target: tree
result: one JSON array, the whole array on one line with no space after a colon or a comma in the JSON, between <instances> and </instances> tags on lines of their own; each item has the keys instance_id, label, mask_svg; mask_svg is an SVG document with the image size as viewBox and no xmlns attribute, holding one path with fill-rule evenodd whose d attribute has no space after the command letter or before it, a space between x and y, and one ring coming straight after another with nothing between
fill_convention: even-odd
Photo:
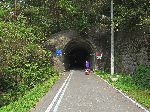
<instances>
[{"instance_id":1,"label":"tree","mask_svg":"<svg viewBox=\"0 0 150 112\"><path fill-rule=\"evenodd\" d=\"M121 30L126 31L136 30L138 27L138 29L149 26L150 24L149 20L150 10L149 4L150 4L148 0L114 0L114 8L115 16L114 14L115 19L114 17L115 24L115 28L121 31Z\"/></svg>"}]
</instances>

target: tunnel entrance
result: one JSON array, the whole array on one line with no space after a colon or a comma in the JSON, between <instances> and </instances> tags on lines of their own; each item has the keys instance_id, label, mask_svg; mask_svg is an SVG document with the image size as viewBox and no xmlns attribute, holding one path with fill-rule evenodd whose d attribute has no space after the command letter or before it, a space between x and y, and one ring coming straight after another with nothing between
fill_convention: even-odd
<instances>
[{"instance_id":1,"label":"tunnel entrance","mask_svg":"<svg viewBox=\"0 0 150 112\"><path fill-rule=\"evenodd\" d=\"M83 69L85 65L85 61L88 60L90 60L90 56L89 52L85 49L81 47L79 47L72 49L73 50L69 53L69 57L68 58L70 62L69 61L70 67L71 68L72 68L81 69L79 68Z\"/></svg>"},{"instance_id":2,"label":"tunnel entrance","mask_svg":"<svg viewBox=\"0 0 150 112\"><path fill-rule=\"evenodd\" d=\"M76 40L74 40L70 42L65 46L64 51L64 63L65 69L84 69L85 67L85 62L87 59L90 63L91 65L91 69L93 67L94 59L94 50L91 44L87 42L82 40L83 41L79 40L81 41L77 40L79 41Z\"/></svg>"}]
</instances>

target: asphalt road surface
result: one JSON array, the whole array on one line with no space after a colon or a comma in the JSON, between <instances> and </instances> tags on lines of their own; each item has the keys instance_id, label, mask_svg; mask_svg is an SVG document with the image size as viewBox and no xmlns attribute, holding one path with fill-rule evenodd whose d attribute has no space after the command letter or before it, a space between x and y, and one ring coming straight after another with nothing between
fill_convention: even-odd
<instances>
[{"instance_id":1,"label":"asphalt road surface","mask_svg":"<svg viewBox=\"0 0 150 112\"><path fill-rule=\"evenodd\" d=\"M40 101L36 106L35 108L31 109L31 112L145 112L145 111L138 107L132 102L121 94L120 93L105 82L103 80L92 73L89 75L84 75L84 71L78 70L71 70L70 72L66 72L64 76L58 81L56 83L53 87Z\"/></svg>"}]
</instances>

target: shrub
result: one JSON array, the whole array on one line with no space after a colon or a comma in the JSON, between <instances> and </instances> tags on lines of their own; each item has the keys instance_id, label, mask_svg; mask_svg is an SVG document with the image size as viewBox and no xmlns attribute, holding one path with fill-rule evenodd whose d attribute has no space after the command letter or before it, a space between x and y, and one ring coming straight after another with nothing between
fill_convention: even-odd
<instances>
[{"instance_id":1,"label":"shrub","mask_svg":"<svg viewBox=\"0 0 150 112\"><path fill-rule=\"evenodd\" d=\"M149 67L145 65L140 65L137 70L133 75L132 78L135 84L139 86L139 87L143 87L147 89L150 89L150 67Z\"/></svg>"},{"instance_id":2,"label":"shrub","mask_svg":"<svg viewBox=\"0 0 150 112\"><path fill-rule=\"evenodd\" d=\"M0 100L3 100L0 102L0 106L6 105L7 104L11 102L9 101L13 101L18 99L18 96L22 96L25 92L25 91L30 89L32 88L39 83L41 83L47 80L53 76L55 72L52 68L51 61L51 52L47 50L40 44L38 43L44 38L43 35L41 35L41 32L37 32L42 36L36 36L33 32L34 29L30 26L27 26L26 18L22 17L24 16L19 17L18 15L18 21L13 22L9 21L5 22L5 21L0 20Z\"/></svg>"}]
</instances>

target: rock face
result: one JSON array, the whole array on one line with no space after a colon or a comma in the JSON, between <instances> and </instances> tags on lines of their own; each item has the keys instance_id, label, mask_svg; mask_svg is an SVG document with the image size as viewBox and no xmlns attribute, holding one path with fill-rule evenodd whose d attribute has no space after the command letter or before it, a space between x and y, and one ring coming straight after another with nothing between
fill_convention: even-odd
<instances>
[{"instance_id":1,"label":"rock face","mask_svg":"<svg viewBox=\"0 0 150 112\"><path fill-rule=\"evenodd\" d=\"M136 70L138 65L144 64L145 65L150 66L150 37L149 33L145 31L134 32L126 33L121 32L117 33L116 32L115 38L116 36L115 45L115 70L118 72L132 73Z\"/></svg>"},{"instance_id":2,"label":"rock face","mask_svg":"<svg viewBox=\"0 0 150 112\"><path fill-rule=\"evenodd\" d=\"M59 33L54 34L49 37L46 43L47 48L51 48L50 47L54 48L53 51L54 67L55 67L60 70L69 69L79 69L79 68L83 69L84 67L84 61L89 60L91 64L91 68L94 69L99 69L107 71L111 72L110 71L110 31L108 27L107 26L103 26L97 27L95 26L90 29L88 29L86 33L83 34L73 29L59 32ZM136 32L124 33L126 32L119 32L115 33L115 72L120 72L133 73L136 69L139 64L144 64L150 66L150 36L148 31L144 33L145 29L144 31ZM97 60L95 54L96 52L103 53L103 56L101 60ZM61 49L64 55L60 56L56 56L55 51L57 49Z\"/></svg>"}]
</instances>

